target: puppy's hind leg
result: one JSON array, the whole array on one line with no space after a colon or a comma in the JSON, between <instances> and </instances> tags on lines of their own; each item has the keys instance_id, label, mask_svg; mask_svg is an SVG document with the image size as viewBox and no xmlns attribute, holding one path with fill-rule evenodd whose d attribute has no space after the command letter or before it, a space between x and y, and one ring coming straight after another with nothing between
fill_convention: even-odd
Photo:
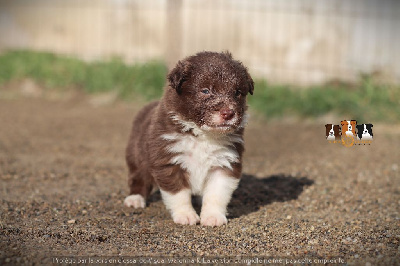
<instances>
[{"instance_id":1,"label":"puppy's hind leg","mask_svg":"<svg viewBox=\"0 0 400 266\"><path fill-rule=\"evenodd\" d=\"M126 197L124 201L124 205L128 207L139 208L144 208L146 205L146 200L153 188L153 184L152 179L150 175L147 171L143 171L137 170L137 171L129 173L129 178L128 182L130 190L130 195Z\"/></svg>"}]
</instances>

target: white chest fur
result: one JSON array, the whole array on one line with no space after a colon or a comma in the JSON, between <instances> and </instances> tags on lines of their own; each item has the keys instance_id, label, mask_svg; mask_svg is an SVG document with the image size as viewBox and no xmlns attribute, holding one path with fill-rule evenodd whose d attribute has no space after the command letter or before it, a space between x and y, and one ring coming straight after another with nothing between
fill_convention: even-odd
<instances>
[{"instance_id":1,"label":"white chest fur","mask_svg":"<svg viewBox=\"0 0 400 266\"><path fill-rule=\"evenodd\" d=\"M217 168L225 168L232 169L231 163L235 162L239 162L239 155L234 146L234 143L242 143L243 141L241 137L237 135L231 135L214 137L209 135L203 135L195 136L188 134L182 134L174 133L161 135L164 140L173 142L168 147L169 153L177 154L171 158L171 163L180 165L184 169L188 171L192 194L198 195L202 195L203 191L210 169Z\"/></svg>"}]
</instances>

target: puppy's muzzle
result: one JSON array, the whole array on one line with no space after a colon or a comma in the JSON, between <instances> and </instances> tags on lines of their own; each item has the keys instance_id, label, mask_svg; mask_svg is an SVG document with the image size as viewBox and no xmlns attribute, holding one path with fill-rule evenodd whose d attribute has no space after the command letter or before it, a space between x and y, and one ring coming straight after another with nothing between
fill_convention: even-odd
<instances>
[{"instance_id":1,"label":"puppy's muzzle","mask_svg":"<svg viewBox=\"0 0 400 266\"><path fill-rule=\"evenodd\" d=\"M228 121L232 119L235 115L235 114L234 110L230 109L224 109L220 110L220 115L224 121Z\"/></svg>"}]
</instances>

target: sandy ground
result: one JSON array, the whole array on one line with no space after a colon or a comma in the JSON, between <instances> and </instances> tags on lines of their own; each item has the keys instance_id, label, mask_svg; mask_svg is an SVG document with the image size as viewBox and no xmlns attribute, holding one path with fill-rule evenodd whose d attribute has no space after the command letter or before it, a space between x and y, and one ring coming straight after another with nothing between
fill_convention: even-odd
<instances>
[{"instance_id":1,"label":"sandy ground","mask_svg":"<svg viewBox=\"0 0 400 266\"><path fill-rule=\"evenodd\" d=\"M371 145L347 147L337 144L329 144L325 139L324 123L270 123L257 119L251 120L245 136L246 146L243 177L229 207L228 225L217 228L207 228L200 226L180 226L173 223L158 194L153 195L147 208L143 210L133 210L123 206L123 200L127 193L127 171L124 160L124 151L132 119L139 108L122 102L103 106L101 102L78 95L67 100L17 97L0 98L0 264L56 264L62 259L85 260L88 265L96 258L131 259L127 262L155 263L160 257L186 259L175 263L212 262L215 258L240 262L246 259L267 258L277 263L294 263L293 259L313 263L324 262L363 265L400 265L400 131L398 126L374 125L374 141Z\"/></svg>"}]
</instances>

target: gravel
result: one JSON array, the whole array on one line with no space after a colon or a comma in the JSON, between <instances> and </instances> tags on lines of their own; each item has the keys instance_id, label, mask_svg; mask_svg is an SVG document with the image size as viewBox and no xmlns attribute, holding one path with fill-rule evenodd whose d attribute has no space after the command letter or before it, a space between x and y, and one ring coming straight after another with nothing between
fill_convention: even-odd
<instances>
[{"instance_id":1,"label":"gravel","mask_svg":"<svg viewBox=\"0 0 400 266\"><path fill-rule=\"evenodd\" d=\"M228 225L216 228L174 225L160 198L159 193L154 194L145 210L135 210L124 207L122 202L127 193L127 171L124 160L124 150L133 116L139 107L124 103L109 103L105 105L91 105L87 96L77 95L64 100L40 97L34 99L19 97L0 99L0 202L0 264L58 264L64 258L84 258L89 265L92 258L130 258L132 263L137 258L147 258L142 264L154 263L163 258L181 260L167 262L187 264L206 262L215 263L212 259L258 264L257 259L269 259L277 264L314 263L369 265L400 265L400 152L400 125L374 125L374 140L372 144L350 147L328 143L325 139L325 123L265 121L254 115L246 132L246 148L243 178L229 206ZM196 204L197 212L201 208Z\"/></svg>"}]
</instances>

